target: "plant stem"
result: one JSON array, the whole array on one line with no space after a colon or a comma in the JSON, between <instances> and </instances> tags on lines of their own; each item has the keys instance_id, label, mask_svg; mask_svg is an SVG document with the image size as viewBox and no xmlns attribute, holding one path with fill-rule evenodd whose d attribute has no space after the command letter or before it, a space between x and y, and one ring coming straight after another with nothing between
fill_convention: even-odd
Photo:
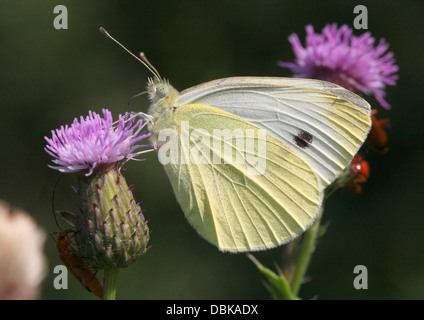
<instances>
[{"instance_id":1,"label":"plant stem","mask_svg":"<svg viewBox=\"0 0 424 320\"><path fill-rule=\"evenodd\" d=\"M296 268L291 285L291 291L294 296L298 296L299 291L303 280L311 259L315 246L320 227L320 223L323 212L323 206L322 206L313 225L305 232L303 241L296 263Z\"/></svg>"},{"instance_id":2,"label":"plant stem","mask_svg":"<svg viewBox=\"0 0 424 320\"><path fill-rule=\"evenodd\" d=\"M118 268L106 268L104 271L104 281L103 296L103 300L115 300L116 298L116 288L117 278L119 270Z\"/></svg>"}]
</instances>

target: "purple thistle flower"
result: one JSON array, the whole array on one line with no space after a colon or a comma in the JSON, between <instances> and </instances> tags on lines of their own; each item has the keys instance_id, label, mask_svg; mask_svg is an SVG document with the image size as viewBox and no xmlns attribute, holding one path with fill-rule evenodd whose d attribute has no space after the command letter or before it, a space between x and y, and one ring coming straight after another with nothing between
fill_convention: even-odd
<instances>
[{"instance_id":1,"label":"purple thistle flower","mask_svg":"<svg viewBox=\"0 0 424 320\"><path fill-rule=\"evenodd\" d=\"M351 91L360 91L366 94L373 94L383 107L389 109L390 105L384 99L386 85L394 85L399 77L395 74L398 70L392 52L386 53L389 45L383 38L374 48L375 40L369 32L357 37L352 34L352 30L345 24L338 29L335 23L324 27L321 34L316 34L312 25L306 26L306 46L303 47L297 35L293 34L289 36L289 40L292 45L296 58L296 63L279 61L278 66L291 69L295 77L319 79L332 82L342 86Z\"/></svg>"},{"instance_id":2,"label":"purple thistle flower","mask_svg":"<svg viewBox=\"0 0 424 320\"><path fill-rule=\"evenodd\" d=\"M52 130L52 138L45 137L47 144L45 151L53 157L56 166L48 166L54 169L64 172L74 172L87 171L86 176L90 175L94 170L105 165L116 163L125 159L130 159L146 151L136 151L138 148L150 146L137 144L141 140L146 138L150 135L145 132L141 132L144 126L141 119L135 122L134 118L130 118L119 115L119 119L115 125L113 122L111 113L108 109L103 109L103 118L95 112L89 111L89 115L85 119L81 116L79 122L76 117L71 126L61 126L60 129Z\"/></svg>"}]
</instances>

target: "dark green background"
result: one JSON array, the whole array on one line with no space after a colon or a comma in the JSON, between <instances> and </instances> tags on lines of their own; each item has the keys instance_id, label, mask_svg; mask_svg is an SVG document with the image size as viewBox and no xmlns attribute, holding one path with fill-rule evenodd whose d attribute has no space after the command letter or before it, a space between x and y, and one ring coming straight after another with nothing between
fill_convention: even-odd
<instances>
[{"instance_id":1,"label":"dark green background","mask_svg":"<svg viewBox=\"0 0 424 320\"><path fill-rule=\"evenodd\" d=\"M0 93L1 101L0 134L0 198L28 211L46 232L57 231L52 215L51 198L55 182L62 177L56 193L56 208L74 211L76 200L70 186L76 179L70 174L60 174L47 167L51 159L43 150L45 142L43 137L62 124L71 123L74 117L107 107L116 115L127 111L128 97L144 90L148 73L144 67L99 33L98 28L103 26L136 54L143 50L163 76L179 90L213 79L238 75L271 76L290 76L289 71L276 66L277 60L292 61L294 56L287 38L294 31L304 40L304 26L312 23L317 31L330 21L353 26L355 4L366 4L369 16L369 30L378 39L386 37L400 67L398 85L388 88L387 100L394 107L389 111L383 110L372 96L368 99L382 117L391 117L390 152L385 155L370 155L371 177L360 196L340 190L327 201L324 220L332 223L316 250L308 276L309 282L302 287L301 296L305 298L338 299L424 299L423 172L423 103L424 1L362 1L282 1L272 0L250 1L4 1L0 3ZM198 236L189 225L177 204L167 178L154 154L149 154L145 162L132 162L127 165L125 175L129 184L135 184L135 198L140 201L152 231L150 249L144 257L119 274L118 299L268 299L269 295L262 284L262 277L244 254L223 254ZM72 278L69 283L69 290L58 291L53 288L53 267L60 263L53 240L48 236L45 248L49 261L49 273L43 284L42 299L94 298ZM353 268L359 264L367 266L369 275L369 290L356 291L353 287ZM68 6L69 30L53 29L53 8L60 3ZM270 268L281 259L281 248L254 255ZM132 110L147 111L147 103L144 97L133 102Z\"/></svg>"}]
</instances>

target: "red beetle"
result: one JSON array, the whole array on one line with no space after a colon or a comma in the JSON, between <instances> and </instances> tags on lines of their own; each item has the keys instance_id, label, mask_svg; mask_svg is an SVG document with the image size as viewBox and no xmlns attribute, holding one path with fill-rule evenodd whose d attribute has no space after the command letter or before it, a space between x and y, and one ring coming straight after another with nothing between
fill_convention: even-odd
<instances>
[{"instance_id":1,"label":"red beetle","mask_svg":"<svg viewBox=\"0 0 424 320\"><path fill-rule=\"evenodd\" d=\"M77 255L72 247L72 240L69 233L73 231L65 231L60 228L60 230L58 233L57 248L59 253L59 257L68 269L79 281L87 290L93 292L97 296L102 299L103 297L103 288L95 273L88 268L82 258Z\"/></svg>"},{"instance_id":2,"label":"red beetle","mask_svg":"<svg viewBox=\"0 0 424 320\"><path fill-rule=\"evenodd\" d=\"M372 126L368 135L366 142L373 150L380 153L384 153L388 151L388 136L384 128L389 122L388 118L381 119L377 119L375 116L378 110L372 110L371 117L372 122Z\"/></svg>"},{"instance_id":3,"label":"red beetle","mask_svg":"<svg viewBox=\"0 0 424 320\"><path fill-rule=\"evenodd\" d=\"M68 269L88 291L92 292L101 299L103 298L103 287L96 275L85 263L81 257L77 255L72 246L72 239L69 233L76 232L71 230L66 231L61 228L57 220L54 208L53 199L52 201L53 215L56 224L59 229L57 241L57 249L59 253L59 257ZM73 226L75 217L72 213L65 211L60 211L61 216L69 223Z\"/></svg>"},{"instance_id":4,"label":"red beetle","mask_svg":"<svg viewBox=\"0 0 424 320\"><path fill-rule=\"evenodd\" d=\"M351 178L346 182L345 187L350 190L356 193L362 193L362 186L359 184L366 182L369 177L370 172L370 168L368 162L361 157L363 156L356 154L353 159L350 166Z\"/></svg>"}]
</instances>

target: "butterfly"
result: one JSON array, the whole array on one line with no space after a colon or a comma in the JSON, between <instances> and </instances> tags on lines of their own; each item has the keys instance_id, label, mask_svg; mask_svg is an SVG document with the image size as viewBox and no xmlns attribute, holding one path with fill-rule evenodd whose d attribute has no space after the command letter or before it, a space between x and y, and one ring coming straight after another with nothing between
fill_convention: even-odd
<instances>
[{"instance_id":1,"label":"butterfly","mask_svg":"<svg viewBox=\"0 0 424 320\"><path fill-rule=\"evenodd\" d=\"M257 251L275 247L290 241L305 231L314 221L322 206L325 190L349 164L365 140L371 127L371 107L364 99L337 85L319 80L266 77L232 77L211 81L179 92L165 80L142 54L140 60L155 76L148 81L147 87L150 103L149 111L145 117L148 122L154 146L158 149L159 158L170 181L177 200L188 221L201 236L222 251L233 252ZM111 38L103 28L102 32Z\"/></svg>"}]
</instances>

